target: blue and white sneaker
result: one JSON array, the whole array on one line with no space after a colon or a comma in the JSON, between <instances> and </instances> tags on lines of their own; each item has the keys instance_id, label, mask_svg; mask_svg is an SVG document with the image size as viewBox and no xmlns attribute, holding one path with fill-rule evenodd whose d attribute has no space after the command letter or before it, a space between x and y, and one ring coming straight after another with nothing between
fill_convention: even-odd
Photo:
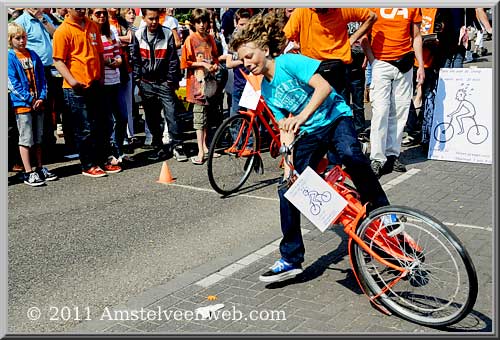
<instances>
[{"instance_id":1,"label":"blue and white sneaker","mask_svg":"<svg viewBox=\"0 0 500 340\"><path fill-rule=\"evenodd\" d=\"M58 178L58 176L51 172L45 167L40 167L42 168L36 168L36 171L41 179L46 181L50 181L57 180Z\"/></svg>"},{"instance_id":2,"label":"blue and white sneaker","mask_svg":"<svg viewBox=\"0 0 500 340\"><path fill-rule=\"evenodd\" d=\"M263 282L275 282L294 277L299 274L303 272L303 270L300 264L298 265L291 264L287 262L282 259L276 261L272 267L270 267L270 270L259 276L259 280Z\"/></svg>"}]
</instances>

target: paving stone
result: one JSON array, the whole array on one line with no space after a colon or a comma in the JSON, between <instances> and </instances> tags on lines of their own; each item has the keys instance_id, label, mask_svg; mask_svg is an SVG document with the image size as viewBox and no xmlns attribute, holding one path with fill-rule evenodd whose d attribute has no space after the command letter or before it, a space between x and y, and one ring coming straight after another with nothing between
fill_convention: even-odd
<instances>
[{"instance_id":1,"label":"paving stone","mask_svg":"<svg viewBox=\"0 0 500 340\"><path fill-rule=\"evenodd\" d=\"M300 316L293 315L289 315L291 316L287 316L286 321L281 321L276 323L274 327L271 329L281 332L291 333L290 332L298 327L306 321L306 320L307 319Z\"/></svg>"},{"instance_id":2,"label":"paving stone","mask_svg":"<svg viewBox=\"0 0 500 340\"><path fill-rule=\"evenodd\" d=\"M180 333L187 334L191 334L210 333L217 332L217 328L211 327L205 324L203 324L192 322L186 322L185 325L178 330Z\"/></svg>"},{"instance_id":3,"label":"paving stone","mask_svg":"<svg viewBox=\"0 0 500 340\"><path fill-rule=\"evenodd\" d=\"M278 309L291 300L292 298L287 296L281 295L277 295L265 300L258 300L263 301L259 306L261 308Z\"/></svg>"},{"instance_id":4,"label":"paving stone","mask_svg":"<svg viewBox=\"0 0 500 340\"><path fill-rule=\"evenodd\" d=\"M326 306L325 305L309 301L307 301L299 299L292 299L291 301L287 302L287 305L297 308L302 309L306 309L314 311L317 311L322 309Z\"/></svg>"},{"instance_id":5,"label":"paving stone","mask_svg":"<svg viewBox=\"0 0 500 340\"><path fill-rule=\"evenodd\" d=\"M172 295L168 295L160 300L153 303L147 306L148 308L153 309L160 307L160 308L165 309L182 301L182 299L178 297Z\"/></svg>"},{"instance_id":6,"label":"paving stone","mask_svg":"<svg viewBox=\"0 0 500 340\"><path fill-rule=\"evenodd\" d=\"M131 331L139 331L139 330L131 328L122 324L118 323L104 330L104 333L128 333Z\"/></svg>"},{"instance_id":7,"label":"paving stone","mask_svg":"<svg viewBox=\"0 0 500 340\"><path fill-rule=\"evenodd\" d=\"M249 325L242 322L233 322L228 325L219 329L219 332L226 333L241 333L245 332L248 327L249 329Z\"/></svg>"},{"instance_id":8,"label":"paving stone","mask_svg":"<svg viewBox=\"0 0 500 340\"><path fill-rule=\"evenodd\" d=\"M146 333L151 332L155 330L160 326L158 325L160 324L149 321L143 321L139 323L135 325L134 324L134 328L140 331Z\"/></svg>"},{"instance_id":9,"label":"paving stone","mask_svg":"<svg viewBox=\"0 0 500 340\"><path fill-rule=\"evenodd\" d=\"M256 284L252 281L237 279L231 277L229 277L225 279L224 280L224 284L226 284L232 287L234 287L244 289L252 289L250 288Z\"/></svg>"},{"instance_id":10,"label":"paving stone","mask_svg":"<svg viewBox=\"0 0 500 340\"><path fill-rule=\"evenodd\" d=\"M236 295L229 299L229 301L237 304L241 304L249 306L255 306L255 307L259 305L259 300L255 298L251 297L245 296Z\"/></svg>"}]
</instances>

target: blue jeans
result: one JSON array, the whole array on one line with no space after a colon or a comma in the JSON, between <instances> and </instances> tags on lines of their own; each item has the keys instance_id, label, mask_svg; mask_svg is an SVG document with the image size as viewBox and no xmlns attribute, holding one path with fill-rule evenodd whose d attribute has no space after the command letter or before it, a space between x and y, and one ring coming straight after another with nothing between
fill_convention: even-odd
<instances>
[{"instance_id":1,"label":"blue jeans","mask_svg":"<svg viewBox=\"0 0 500 340\"><path fill-rule=\"evenodd\" d=\"M351 100L346 103L350 105L353 112L354 123L355 129L358 134L366 129L366 124L364 108L364 87L365 79L364 70L361 69L355 70L352 69L351 65L346 65L346 84L347 98Z\"/></svg>"},{"instance_id":2,"label":"blue jeans","mask_svg":"<svg viewBox=\"0 0 500 340\"><path fill-rule=\"evenodd\" d=\"M315 169L327 151L333 153L346 166L345 170L350 176L360 195L362 204L369 202L368 211L390 204L387 197L371 168L368 158L362 153L361 146L358 140L351 117L340 117L332 125L324 128L320 131L307 135L297 142L294 149L294 167L300 173L308 166ZM300 212L283 196L288 188L278 189L280 204L280 215L283 238L280 244L280 252L283 259L289 263L298 264L303 263L305 250L300 227Z\"/></svg>"},{"instance_id":3,"label":"blue jeans","mask_svg":"<svg viewBox=\"0 0 500 340\"><path fill-rule=\"evenodd\" d=\"M243 94L243 89L239 89L233 88L233 91L231 100L232 100L230 112L230 117L239 114L239 110L243 110L246 109L239 106L239 102L241 98L242 92Z\"/></svg>"},{"instance_id":4,"label":"blue jeans","mask_svg":"<svg viewBox=\"0 0 500 340\"><path fill-rule=\"evenodd\" d=\"M437 86L437 80L439 71L432 68L425 68L425 79L422 85L422 103L418 115L413 100L411 101L410 106L408 118L406 123L405 130L408 134L413 136L418 133L422 132L422 128L424 116L426 101L425 99L429 97L431 92L435 90ZM416 77L417 69L415 66L413 69L413 88L416 89Z\"/></svg>"},{"instance_id":5,"label":"blue jeans","mask_svg":"<svg viewBox=\"0 0 500 340\"><path fill-rule=\"evenodd\" d=\"M442 67L445 68L463 68L464 55L462 53L458 52L448 57L447 56Z\"/></svg>"},{"instance_id":6,"label":"blue jeans","mask_svg":"<svg viewBox=\"0 0 500 340\"><path fill-rule=\"evenodd\" d=\"M367 63L367 65L365 71L365 87L369 87L371 83L372 79L372 68L370 63Z\"/></svg>"},{"instance_id":7,"label":"blue jeans","mask_svg":"<svg viewBox=\"0 0 500 340\"><path fill-rule=\"evenodd\" d=\"M172 147L182 143L181 134L178 118L175 112L176 104L176 95L173 89L169 87L166 83L149 82L144 80L140 82L139 87L142 99L142 105L144 109L146 121L149 129L153 137L152 145L159 147L163 145L162 141L163 135L163 131L161 117L161 110L163 109L164 118L167 125L170 138L170 143Z\"/></svg>"},{"instance_id":8,"label":"blue jeans","mask_svg":"<svg viewBox=\"0 0 500 340\"><path fill-rule=\"evenodd\" d=\"M105 112L103 112L107 117L108 121L107 130L107 136L111 145L111 152L108 156L113 156L117 158L123 154L123 144L126 136L127 118L128 118L126 109L121 105L120 88L121 84L115 84L113 85L104 85L104 91L106 100L104 104Z\"/></svg>"},{"instance_id":9,"label":"blue jeans","mask_svg":"<svg viewBox=\"0 0 500 340\"><path fill-rule=\"evenodd\" d=\"M106 162L109 151L109 139L106 138L106 128L108 124L106 116L102 111L102 107L103 99L102 95L103 91L102 86L97 82L93 82L89 88L76 92L72 89L64 88L64 99L71 113L68 117L74 132L75 145L78 152L81 164L83 170L88 170L91 166L101 165Z\"/></svg>"}]
</instances>

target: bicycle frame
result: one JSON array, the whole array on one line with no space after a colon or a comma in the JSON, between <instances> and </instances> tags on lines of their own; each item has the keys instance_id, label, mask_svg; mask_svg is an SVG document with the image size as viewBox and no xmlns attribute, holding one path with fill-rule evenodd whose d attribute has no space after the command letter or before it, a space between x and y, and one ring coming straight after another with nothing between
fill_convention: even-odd
<instances>
[{"instance_id":1,"label":"bicycle frame","mask_svg":"<svg viewBox=\"0 0 500 340\"><path fill-rule=\"evenodd\" d=\"M238 111L243 115L250 117L250 126L259 125L255 122L258 120L260 125L261 123L271 136L273 142L278 146L280 145L280 141L278 124L274 116L262 97L260 97L259 102L256 109L254 110L249 109L245 111ZM248 129L246 134L245 141L245 145L247 144L250 137L251 129ZM243 132L243 127L241 127L239 133L236 143L239 141ZM240 157L244 149L243 147L239 152ZM260 153L260 144L257 153L261 154ZM274 158L278 156L271 153ZM270 119L271 124L267 123ZM257 130L260 135L259 128Z\"/></svg>"},{"instance_id":2,"label":"bicycle frame","mask_svg":"<svg viewBox=\"0 0 500 340\"><path fill-rule=\"evenodd\" d=\"M250 117L250 126L258 125L256 122L258 118L259 123L263 125L270 135L272 140L279 149L280 143L279 131L278 124L272 112L268 106L265 102L264 98L260 95L258 103L255 109L240 110L239 113L246 116ZM243 76L252 87L256 90L256 87L260 87L260 84L256 83L258 81L257 78L250 78L252 77L241 70L240 71ZM249 139L251 130L247 130L247 135L245 139L245 145L247 144ZM277 151L273 153L270 146L271 155L275 158L279 155ZM242 130L241 128L238 136L237 141L240 140ZM240 156L243 151L244 150L240 150L238 154ZM257 152L260 156L260 145ZM261 130L257 129L259 135ZM267 123L270 119L271 124Z\"/></svg>"},{"instance_id":3,"label":"bicycle frame","mask_svg":"<svg viewBox=\"0 0 500 340\"><path fill-rule=\"evenodd\" d=\"M349 236L348 249L351 267L354 269L351 252L351 242L354 241L377 261L390 268L401 273L397 278L396 278L376 296L372 296L364 290L363 286L355 270L353 272L358 283L364 293L374 305L386 314L391 314L386 309L375 301L378 297L396 284L408 274L408 270L393 263L389 262L373 251L356 233L356 229L362 219L366 217L366 205L362 205L359 199L359 194L354 190L347 187L343 182L350 177L338 165L326 174L325 181L343 197L347 201L347 205L342 212L333 223L339 223L344 225L344 232ZM403 254L397 246L401 242L394 237L388 235L386 229L378 234L376 229L381 225L375 223L369 236L384 251L397 259L402 259L412 263L414 259ZM404 235L405 239L410 245L416 249L421 249L408 235Z\"/></svg>"},{"instance_id":4,"label":"bicycle frame","mask_svg":"<svg viewBox=\"0 0 500 340\"><path fill-rule=\"evenodd\" d=\"M359 199L359 193L345 184L345 180L350 179L349 175L337 165L332 169L326 173L325 178L326 182L347 201L347 204L341 213L331 224L342 224L344 227L344 232L349 236L348 249L350 262L353 272L358 283L363 292L375 306L385 314L392 314L384 307L375 300L390 289L409 273L409 270L388 261L383 258L368 246L356 233L357 228L362 220L366 217L366 206L361 203ZM400 275L382 289L380 293L374 296L365 290L363 285L355 269L352 258L351 249L351 242L353 241L358 245L378 262L400 273ZM380 222L373 222L373 223L366 235L382 249L386 253L399 260L403 260L407 262L414 262L414 259L404 254L398 246L401 242L394 236L390 236L385 229L379 230ZM293 165L288 159L293 144L299 139L301 134L288 146L283 146L280 151L284 156L284 161L290 166L290 176L286 182L293 183L295 178L298 174ZM404 239L410 246L416 250L422 249L409 235L403 234Z\"/></svg>"}]
</instances>

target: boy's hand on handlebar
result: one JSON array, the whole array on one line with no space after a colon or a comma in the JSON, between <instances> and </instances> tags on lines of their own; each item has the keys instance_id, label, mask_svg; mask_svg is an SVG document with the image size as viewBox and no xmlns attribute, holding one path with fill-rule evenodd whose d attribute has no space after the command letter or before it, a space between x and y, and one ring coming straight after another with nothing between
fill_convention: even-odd
<instances>
[{"instance_id":1,"label":"boy's hand on handlebar","mask_svg":"<svg viewBox=\"0 0 500 340\"><path fill-rule=\"evenodd\" d=\"M296 115L298 116L294 116L287 118L283 119L279 122L279 126L281 130L288 131L295 133L299 131L300 127L307 119L307 117L304 118L302 115Z\"/></svg>"}]
</instances>

